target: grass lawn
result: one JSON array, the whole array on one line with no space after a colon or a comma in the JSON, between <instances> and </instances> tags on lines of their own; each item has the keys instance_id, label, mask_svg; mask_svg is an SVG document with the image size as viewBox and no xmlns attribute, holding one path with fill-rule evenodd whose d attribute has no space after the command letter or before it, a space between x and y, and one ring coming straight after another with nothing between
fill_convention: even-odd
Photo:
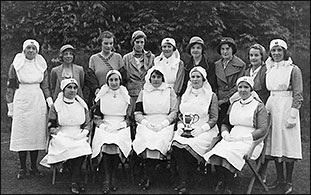
<instances>
[{"instance_id":1,"label":"grass lawn","mask_svg":"<svg viewBox=\"0 0 311 195\"><path fill-rule=\"evenodd\" d=\"M69 184L61 184L63 183L53 185L51 184L52 178L52 171L44 167L40 166L39 167L46 176L42 178L29 177L23 180L17 180L16 178L19 168L19 161L17 153L9 151L9 142L10 134L8 126L1 129L1 194L70 194L69 188ZM119 190L113 193L124 194L175 194L173 187L169 185L169 176L168 169L160 169L155 177L148 191L142 191L137 184L138 178L135 177L135 182L133 185L128 176L128 169L127 167L124 173L120 166L118 171L119 185ZM303 160L297 162L294 171L293 178L294 194L310 194L310 142L308 141L302 143L303 151ZM213 182L215 177L213 173L205 175L198 172L194 179L195 183L192 189L190 189L190 193L195 194L213 194ZM241 194L246 192L248 183L252 175L251 171L246 164L242 171L235 180L234 187L234 193ZM99 180L96 180L94 184L89 180L86 193L91 194L101 194L101 184ZM267 183L273 182L276 177L276 175L273 162L269 162ZM252 193L255 194L270 194L281 193L277 191L272 191L264 192L259 184L256 181ZM43 157L45 151L40 151L38 161ZM29 163L30 159L28 154L27 162L29 167ZM60 177L59 179L64 179L64 177Z\"/></svg>"}]
</instances>

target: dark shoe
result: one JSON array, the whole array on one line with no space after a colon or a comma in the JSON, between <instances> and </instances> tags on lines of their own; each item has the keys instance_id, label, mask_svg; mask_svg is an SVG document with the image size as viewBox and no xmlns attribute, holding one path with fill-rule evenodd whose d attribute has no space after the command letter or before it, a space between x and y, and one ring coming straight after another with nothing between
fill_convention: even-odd
<instances>
[{"instance_id":1,"label":"dark shoe","mask_svg":"<svg viewBox=\"0 0 311 195\"><path fill-rule=\"evenodd\" d=\"M31 175L32 175L40 177L44 177L45 175L37 169L29 169L30 176Z\"/></svg>"},{"instance_id":2,"label":"dark shoe","mask_svg":"<svg viewBox=\"0 0 311 195\"><path fill-rule=\"evenodd\" d=\"M81 192L85 192L86 188L84 183L80 183L79 186L80 193Z\"/></svg>"},{"instance_id":3,"label":"dark shoe","mask_svg":"<svg viewBox=\"0 0 311 195\"><path fill-rule=\"evenodd\" d=\"M116 179L112 179L111 181L110 190L113 191L117 191L118 188L117 181Z\"/></svg>"},{"instance_id":4,"label":"dark shoe","mask_svg":"<svg viewBox=\"0 0 311 195\"><path fill-rule=\"evenodd\" d=\"M150 180L151 179L147 178L146 177L145 182L142 186L142 189L145 190L149 189L150 185Z\"/></svg>"},{"instance_id":5,"label":"dark shoe","mask_svg":"<svg viewBox=\"0 0 311 195\"><path fill-rule=\"evenodd\" d=\"M293 190L293 184L291 183L286 183L284 189L284 194L291 194Z\"/></svg>"},{"instance_id":6,"label":"dark shoe","mask_svg":"<svg viewBox=\"0 0 311 195\"><path fill-rule=\"evenodd\" d=\"M110 185L109 181L104 181L103 184L102 190L103 194L109 194L110 192Z\"/></svg>"},{"instance_id":7,"label":"dark shoe","mask_svg":"<svg viewBox=\"0 0 311 195\"><path fill-rule=\"evenodd\" d=\"M231 189L227 188L223 190L222 194L232 194L232 193Z\"/></svg>"},{"instance_id":8,"label":"dark shoe","mask_svg":"<svg viewBox=\"0 0 311 195\"><path fill-rule=\"evenodd\" d=\"M79 187L77 183L72 183L71 186L71 193L75 194L79 194L80 192Z\"/></svg>"},{"instance_id":9,"label":"dark shoe","mask_svg":"<svg viewBox=\"0 0 311 195\"><path fill-rule=\"evenodd\" d=\"M222 193L224 189L224 182L223 181L219 181L216 186L215 189L215 193L218 194L222 194Z\"/></svg>"},{"instance_id":10,"label":"dark shoe","mask_svg":"<svg viewBox=\"0 0 311 195\"><path fill-rule=\"evenodd\" d=\"M20 179L18 180L26 178L26 173L28 172L24 169L20 169L19 173L17 175L17 179Z\"/></svg>"},{"instance_id":11,"label":"dark shoe","mask_svg":"<svg viewBox=\"0 0 311 195\"><path fill-rule=\"evenodd\" d=\"M282 181L277 180L275 181L270 185L266 187L271 190L282 189L284 187L285 183L286 182Z\"/></svg>"}]
</instances>

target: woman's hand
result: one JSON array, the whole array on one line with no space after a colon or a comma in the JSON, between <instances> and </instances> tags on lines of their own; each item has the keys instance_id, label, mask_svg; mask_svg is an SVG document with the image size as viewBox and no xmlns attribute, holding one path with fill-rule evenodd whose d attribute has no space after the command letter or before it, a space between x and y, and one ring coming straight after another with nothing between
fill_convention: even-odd
<instances>
[{"instance_id":1,"label":"woman's hand","mask_svg":"<svg viewBox=\"0 0 311 195\"><path fill-rule=\"evenodd\" d=\"M191 135L195 137L199 135L205 131L200 127L195 127L197 128L193 128L195 129L191 131Z\"/></svg>"},{"instance_id":2,"label":"woman's hand","mask_svg":"<svg viewBox=\"0 0 311 195\"><path fill-rule=\"evenodd\" d=\"M59 128L57 127L58 128L52 127L49 129L50 133L55 135L59 132Z\"/></svg>"}]
</instances>

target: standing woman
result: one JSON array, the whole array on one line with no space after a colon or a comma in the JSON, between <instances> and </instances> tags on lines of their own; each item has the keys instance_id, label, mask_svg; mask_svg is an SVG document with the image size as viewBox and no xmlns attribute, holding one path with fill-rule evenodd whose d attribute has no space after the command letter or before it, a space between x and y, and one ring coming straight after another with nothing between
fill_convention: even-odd
<instances>
[{"instance_id":1,"label":"standing woman","mask_svg":"<svg viewBox=\"0 0 311 195\"><path fill-rule=\"evenodd\" d=\"M107 83L102 86L95 99L96 105L94 116L94 122L96 126L92 144L92 162L96 168L99 164L99 169L104 177L103 181L102 192L106 194L117 190L117 185L116 172L120 158L123 163L130 153L132 141L131 142L129 123L127 114L127 110L129 107L130 97L126 88L121 85L122 77L119 71L115 70L109 70L106 77Z\"/></svg>"},{"instance_id":2,"label":"standing woman","mask_svg":"<svg viewBox=\"0 0 311 195\"><path fill-rule=\"evenodd\" d=\"M192 68L189 74L190 79L188 82L187 88L181 99L181 102L179 107L182 114L190 113L199 115L199 120L191 126L195 129L190 132L193 137L188 138L182 136L182 129L184 125L179 120L178 128L175 132L171 146L172 154L176 161L180 178L180 184L174 188L180 194L185 194L189 192L189 185L195 171L199 162L204 162L203 156L207 151L214 137L218 135L219 130L216 124L218 116L218 109L217 96L212 90L206 78L207 74L204 68L199 66Z\"/></svg>"},{"instance_id":3,"label":"standing woman","mask_svg":"<svg viewBox=\"0 0 311 195\"><path fill-rule=\"evenodd\" d=\"M89 68L90 68L94 71L97 78L99 82L100 87L107 83L106 76L109 70L121 70L119 69L123 67L123 62L121 54L115 52L114 43L116 38L115 37L113 33L109 31L105 31L100 34L99 39L101 42L101 51L98 53L92 55L89 60ZM100 88L98 88L95 93L97 94Z\"/></svg>"},{"instance_id":4,"label":"standing woman","mask_svg":"<svg viewBox=\"0 0 311 195\"><path fill-rule=\"evenodd\" d=\"M235 41L230 37L224 37L220 42L216 51L221 55L221 59L215 62L215 71L217 83L217 88L216 92L218 99L219 110L220 108L217 124L220 129L221 124L226 114L230 104L229 98L237 91L236 82L238 78L244 75L245 70L246 66L245 62L235 55L237 51L237 47Z\"/></svg>"},{"instance_id":5,"label":"standing woman","mask_svg":"<svg viewBox=\"0 0 311 195\"><path fill-rule=\"evenodd\" d=\"M174 39L172 38L164 38L161 43L162 52L159 56L155 57L154 62L154 66L159 67L163 72L164 76L166 79L165 83L166 82L173 90L174 88L175 94L176 94L178 99L180 99L182 87L185 75L184 63L183 62L180 58L180 54L176 47L176 43Z\"/></svg>"},{"instance_id":6,"label":"standing woman","mask_svg":"<svg viewBox=\"0 0 311 195\"><path fill-rule=\"evenodd\" d=\"M149 188L150 184L150 180L154 174L156 165L159 161L165 159L174 133L174 126L172 123L176 118L178 109L176 95L173 89L167 84L162 70L158 67L152 67L148 72L146 76L144 88L139 95L136 103L135 118L138 124L137 127L137 134L133 142L133 149L140 158L142 159L144 167L144 175L139 185L145 190Z\"/></svg>"},{"instance_id":7,"label":"standing woman","mask_svg":"<svg viewBox=\"0 0 311 195\"><path fill-rule=\"evenodd\" d=\"M48 154L41 160L40 164L49 168L51 164L59 163L66 161L71 171L71 187L70 189L72 193L77 194L85 190L85 186L81 181L81 168L86 155L91 154L91 148L87 140L88 140L87 136L90 130L90 120L88 107L84 100L77 94L78 88L79 88L78 83L75 79L69 78L61 81L60 87L62 91L59 93L55 102L49 111L49 130L51 135L51 139L48 148Z\"/></svg>"},{"instance_id":8,"label":"standing woman","mask_svg":"<svg viewBox=\"0 0 311 195\"><path fill-rule=\"evenodd\" d=\"M292 176L295 162L302 159L301 142L301 135L299 111L303 101L303 91L302 74L300 69L296 64L295 66L289 56L287 44L283 39L275 39L270 42L270 50L269 57L266 62L267 68L266 82L267 88L271 93L266 104L268 112L271 113L272 121L272 130L267 139L267 146L266 155L272 157L275 161L277 175L277 179L269 188L281 188L285 194L290 194L293 190ZM285 162L286 168L286 177L284 177L283 167Z\"/></svg>"},{"instance_id":9,"label":"standing woman","mask_svg":"<svg viewBox=\"0 0 311 195\"><path fill-rule=\"evenodd\" d=\"M29 171L30 174L38 176L45 176L37 169L37 159L39 150L45 150L46 146L47 138L46 134L47 122L46 116L47 112L47 102L49 107L53 104L49 89L47 68L47 64L44 58L39 53L39 44L36 40L28 39L23 44L23 51L15 55L13 62L10 66L8 76L8 81L6 98L8 103L8 115L13 118L10 142L10 150L18 152L20 163L20 170L17 176L18 179L22 179L26 177L27 170L26 165L27 152L30 152L31 167Z\"/></svg>"},{"instance_id":10,"label":"standing woman","mask_svg":"<svg viewBox=\"0 0 311 195\"><path fill-rule=\"evenodd\" d=\"M216 81L215 70L215 66L213 63L209 63L209 62L206 55L206 51L207 49L203 39L197 36L195 36L190 39L189 43L186 48L186 52L190 55L191 55L190 59L186 62L185 63L185 76L181 93L183 94L187 87L187 84L190 78L189 77L189 73L192 68L196 66L200 66L204 68L206 70L207 74L207 79L211 86L213 91L216 92Z\"/></svg>"},{"instance_id":11,"label":"standing woman","mask_svg":"<svg viewBox=\"0 0 311 195\"><path fill-rule=\"evenodd\" d=\"M77 92L80 97L83 98L82 88L84 87L84 75L85 77L84 71L82 66L75 64L74 65L75 55L75 49L72 45L68 44L64 45L60 49L59 57L62 64L56 67L52 68L50 75L50 86L53 98L54 102L55 101L60 91L61 92L62 91L60 87L61 81L64 79L70 78L74 78L78 83L79 87L78 92Z\"/></svg>"},{"instance_id":12,"label":"standing woman","mask_svg":"<svg viewBox=\"0 0 311 195\"><path fill-rule=\"evenodd\" d=\"M135 135L136 123L134 115L136 101L141 90L145 82L145 77L147 73L148 69L150 69L154 64L154 60L155 56L151 51L147 51L144 49L147 39L147 37L145 33L139 30L137 30L132 34L131 43L133 47L133 51L124 55L123 57L124 67L120 70L123 77L124 84L129 92L130 97L130 106L129 113L131 125L131 137L133 141Z\"/></svg>"}]
</instances>

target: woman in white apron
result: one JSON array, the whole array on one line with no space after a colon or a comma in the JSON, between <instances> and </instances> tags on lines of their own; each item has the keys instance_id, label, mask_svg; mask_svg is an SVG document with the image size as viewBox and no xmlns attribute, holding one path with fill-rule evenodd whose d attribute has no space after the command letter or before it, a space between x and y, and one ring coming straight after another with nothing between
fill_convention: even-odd
<instances>
[{"instance_id":1,"label":"woman in white apron","mask_svg":"<svg viewBox=\"0 0 311 195\"><path fill-rule=\"evenodd\" d=\"M81 181L81 169L86 155L91 154L91 148L88 142L88 138L87 136L90 130L90 119L87 105L81 97L77 95L78 87L78 82L73 78L61 80L60 87L62 91L59 93L57 98L49 111L49 129L51 136L48 148L48 154L41 160L40 164L49 168L51 164L66 162L71 172L71 193L77 194L85 190L84 184Z\"/></svg>"},{"instance_id":2,"label":"woman in white apron","mask_svg":"<svg viewBox=\"0 0 311 195\"><path fill-rule=\"evenodd\" d=\"M154 59L154 67L158 67L162 70L166 80L165 82L174 90L178 98L179 99L180 99L181 91L185 75L184 63L183 62L180 58L180 54L176 47L176 43L174 39L172 38L164 38L161 43L161 47L162 51L161 54Z\"/></svg>"},{"instance_id":3,"label":"woman in white apron","mask_svg":"<svg viewBox=\"0 0 311 195\"><path fill-rule=\"evenodd\" d=\"M281 189L283 193L287 194L292 192L293 188L292 179L292 175L295 161L302 159L301 142L301 135L299 111L303 101L303 91L302 74L300 68L294 64L288 54L286 42L280 39L275 39L270 42L270 48L269 57L266 62L267 68L266 81L267 89L271 92L266 105L268 112L271 113L272 119L272 130L267 139L267 144L266 157L272 157L275 161L277 175L277 179L272 185L267 187ZM286 166L286 177L285 179L283 171L284 161Z\"/></svg>"},{"instance_id":4,"label":"woman in white apron","mask_svg":"<svg viewBox=\"0 0 311 195\"><path fill-rule=\"evenodd\" d=\"M182 115L184 115L189 113L198 115L199 119L191 126L195 129L190 132L193 137L188 138L183 136L183 123L179 120L178 128L175 132L171 146L172 153L176 161L179 172L180 180L180 184L174 188L181 194L188 193L189 182L190 182L197 167L198 163L204 161L203 156L206 152L212 141L218 134L217 120L218 116L218 103L216 94L212 92L212 89L207 80L207 74L204 68L198 66L191 69L189 74L190 80L188 81L187 88L181 99L181 103L179 108Z\"/></svg>"},{"instance_id":5,"label":"woman in white apron","mask_svg":"<svg viewBox=\"0 0 311 195\"><path fill-rule=\"evenodd\" d=\"M136 103L135 118L138 124L137 127L137 133L133 143L133 149L142 160L144 165L144 175L139 184L142 188L144 190L148 189L150 185L150 181L155 170L156 163L160 160L166 159L166 156L169 149L169 146L173 136L174 128L173 122L177 115L176 95L174 91L166 82L163 70L158 67L153 67L149 69L145 78L146 84L145 82L144 88L139 95Z\"/></svg>"},{"instance_id":6,"label":"woman in white apron","mask_svg":"<svg viewBox=\"0 0 311 195\"><path fill-rule=\"evenodd\" d=\"M99 164L99 169L104 177L103 181L102 192L106 194L117 190L116 171L119 163L119 159L124 162L131 152L131 146L132 142L130 132L128 112L130 101L130 97L126 88L120 84L122 80L122 77L119 71L115 70L109 70L106 76L107 83L102 86L95 99L96 105L94 116L94 122L96 125L95 131L92 143L92 163L96 168Z\"/></svg>"},{"instance_id":7,"label":"woman in white apron","mask_svg":"<svg viewBox=\"0 0 311 195\"><path fill-rule=\"evenodd\" d=\"M47 65L45 59L39 53L39 44L36 40L28 39L23 44L23 52L16 54L9 70L8 77L8 81L6 98L8 103L8 116L12 118L12 126L10 142L10 150L18 152L20 163L20 170L17 176L18 179L22 179L26 177L27 170L26 165L27 151L30 151L31 168L29 170L30 174L38 176L44 176L37 168L37 159L39 150L45 150L47 139L46 133L47 125L46 117L47 111L47 102L50 107L53 103L49 89L48 80Z\"/></svg>"},{"instance_id":8,"label":"woman in white apron","mask_svg":"<svg viewBox=\"0 0 311 195\"><path fill-rule=\"evenodd\" d=\"M236 83L240 99L236 100L230 105L227 116L225 117L221 127L221 135L223 139L215 145L213 149L204 155L205 162L215 165L216 172L218 177L218 183L215 190L216 193L232 193L231 188L231 184L235 173L242 170L245 163L243 156L247 153L251 146L253 141L258 139L265 135L268 124L268 115L264 105L260 100L253 96L251 92L253 88L254 83L252 78L248 76L243 76L238 79ZM263 143L260 143L255 149L253 153L252 159L257 159L262 151Z\"/></svg>"}]
</instances>

